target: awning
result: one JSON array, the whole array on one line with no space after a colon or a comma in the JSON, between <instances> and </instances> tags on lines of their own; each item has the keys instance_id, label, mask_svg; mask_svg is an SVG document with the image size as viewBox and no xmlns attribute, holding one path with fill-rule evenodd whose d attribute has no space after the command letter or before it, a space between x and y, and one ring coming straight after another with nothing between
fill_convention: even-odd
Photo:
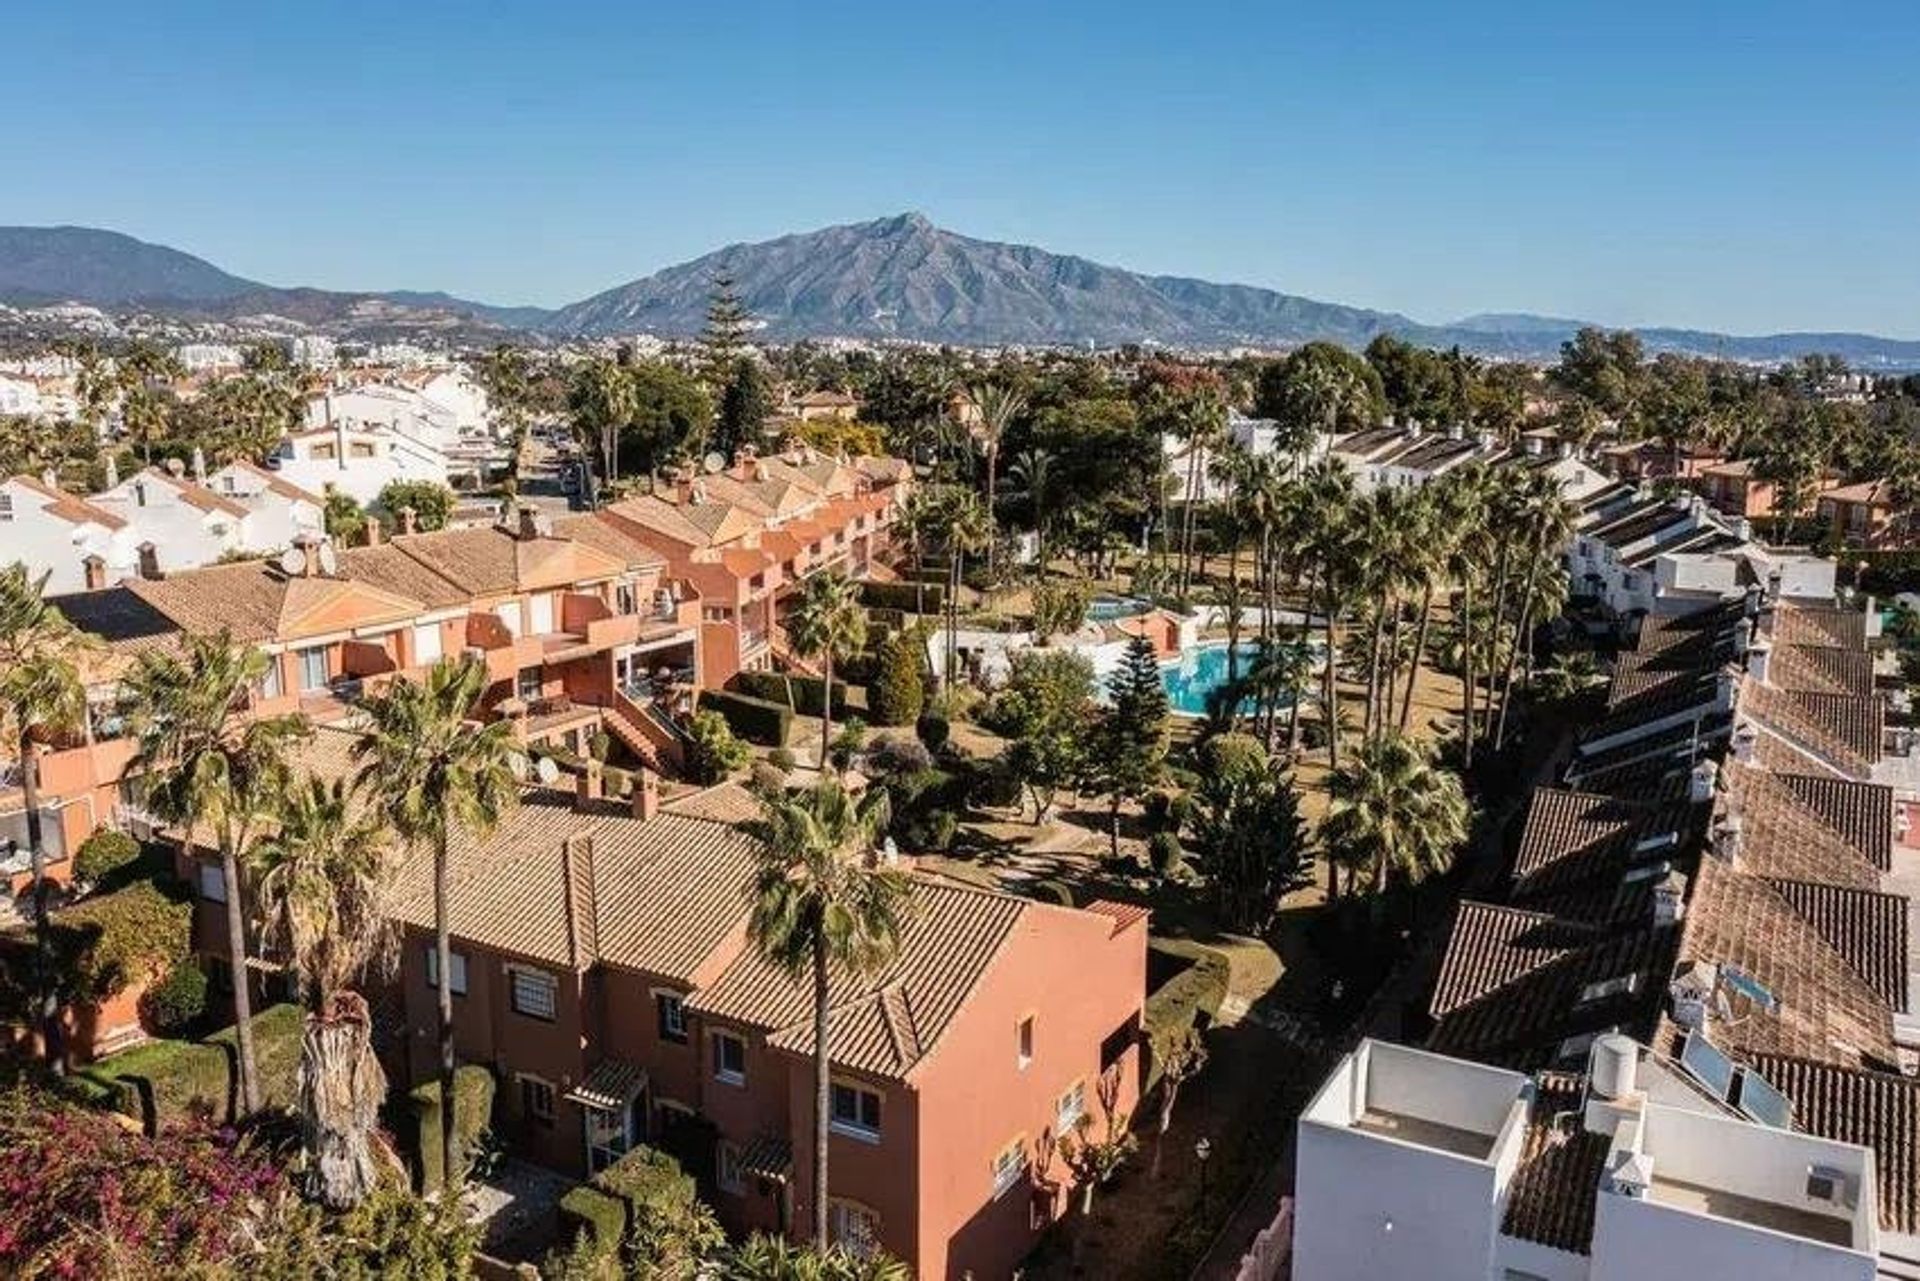
<instances>
[{"instance_id":1,"label":"awning","mask_svg":"<svg viewBox=\"0 0 1920 1281\"><path fill-rule=\"evenodd\" d=\"M621 1060L609 1058L601 1060L589 1073L585 1080L564 1096L567 1100L589 1108L611 1110L622 1108L647 1085L648 1075L644 1067Z\"/></svg>"},{"instance_id":2,"label":"awning","mask_svg":"<svg viewBox=\"0 0 1920 1281\"><path fill-rule=\"evenodd\" d=\"M762 1134L750 1142L742 1153L741 1164L743 1171L752 1176L782 1183L786 1182L792 1166L792 1148L788 1139L773 1134Z\"/></svg>"}]
</instances>

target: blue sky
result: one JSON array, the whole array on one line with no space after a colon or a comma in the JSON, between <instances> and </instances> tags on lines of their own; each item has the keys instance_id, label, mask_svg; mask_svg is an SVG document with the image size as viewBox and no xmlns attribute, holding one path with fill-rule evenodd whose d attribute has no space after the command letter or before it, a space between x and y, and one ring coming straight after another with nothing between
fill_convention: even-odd
<instances>
[{"instance_id":1,"label":"blue sky","mask_svg":"<svg viewBox=\"0 0 1920 1281\"><path fill-rule=\"evenodd\" d=\"M1244 4L759 4L632 1L603 4L33 4L9 15L0 99L0 222L102 225L199 253L231 271L270 282L344 288L440 288L493 301L559 304L735 241L920 208L942 226L1146 270L1252 283L1439 321L1486 309L1738 330L1853 329L1920 337L1920 97L1915 91L1920 3L1498 3Z\"/></svg>"}]
</instances>

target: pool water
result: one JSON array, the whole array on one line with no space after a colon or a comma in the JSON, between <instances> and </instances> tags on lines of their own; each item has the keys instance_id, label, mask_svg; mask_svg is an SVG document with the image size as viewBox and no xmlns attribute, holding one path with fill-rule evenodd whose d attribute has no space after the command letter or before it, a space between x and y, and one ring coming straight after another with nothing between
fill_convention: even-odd
<instances>
[{"instance_id":1,"label":"pool water","mask_svg":"<svg viewBox=\"0 0 1920 1281\"><path fill-rule=\"evenodd\" d=\"M1110 622L1118 619L1138 616L1147 612L1151 607L1150 602L1134 598L1116 597L1098 597L1091 601L1086 616L1092 622Z\"/></svg>"},{"instance_id":2,"label":"pool water","mask_svg":"<svg viewBox=\"0 0 1920 1281\"><path fill-rule=\"evenodd\" d=\"M1208 697L1213 691L1226 683L1228 675L1228 645L1224 642L1211 642L1185 651L1177 658L1161 665L1161 676L1173 711L1186 715L1201 716L1206 715ZM1242 642L1239 647L1239 673L1244 677L1257 657L1259 646L1253 642ZM1252 700L1244 700L1241 711L1252 711Z\"/></svg>"}]
</instances>

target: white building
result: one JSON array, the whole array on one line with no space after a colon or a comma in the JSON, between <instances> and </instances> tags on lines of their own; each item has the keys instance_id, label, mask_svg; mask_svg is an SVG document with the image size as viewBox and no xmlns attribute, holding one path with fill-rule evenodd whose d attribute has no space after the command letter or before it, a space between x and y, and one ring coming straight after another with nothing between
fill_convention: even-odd
<instances>
[{"instance_id":1,"label":"white building","mask_svg":"<svg viewBox=\"0 0 1920 1281\"><path fill-rule=\"evenodd\" d=\"M118 517L123 525L104 554L107 582L213 564L224 556L249 551L246 527L249 511L238 502L214 493L177 466L171 469L154 466L137 473L87 500L93 505ZM153 548L150 557L140 550L145 547Z\"/></svg>"},{"instance_id":2,"label":"white building","mask_svg":"<svg viewBox=\"0 0 1920 1281\"><path fill-rule=\"evenodd\" d=\"M337 363L337 348L334 339L323 335L300 335L288 340L287 347L289 358L293 363L307 368L330 369Z\"/></svg>"},{"instance_id":3,"label":"white building","mask_svg":"<svg viewBox=\"0 0 1920 1281\"><path fill-rule=\"evenodd\" d=\"M36 416L45 411L38 383L27 378L0 374L0 416Z\"/></svg>"},{"instance_id":4,"label":"white building","mask_svg":"<svg viewBox=\"0 0 1920 1281\"><path fill-rule=\"evenodd\" d=\"M1517 446L1502 445L1489 433L1471 434L1458 425L1442 431L1391 425L1350 434L1332 443L1330 455L1344 463L1354 475L1357 490L1367 494L1379 489L1418 488L1475 461L1494 469L1520 469L1552 476L1569 502L1579 502L1609 485L1607 477L1577 452L1570 443L1538 432L1524 435Z\"/></svg>"},{"instance_id":5,"label":"white building","mask_svg":"<svg viewBox=\"0 0 1920 1281\"><path fill-rule=\"evenodd\" d=\"M1653 1055L1622 1035L1596 1038L1587 1078L1525 1075L1368 1039L1342 1059L1303 1113L1298 1128L1292 1274L1296 1281L1376 1281L1385 1277L1444 1281L1874 1281L1885 1255L1896 1267L1913 1243L1882 1234L1874 1151L1797 1132L1786 1124L1769 1086L1705 1051L1689 1066ZM1720 1066L1729 1072L1726 1088L1717 1087Z\"/></svg>"},{"instance_id":6,"label":"white building","mask_svg":"<svg viewBox=\"0 0 1920 1281\"><path fill-rule=\"evenodd\" d=\"M392 430L335 420L331 425L313 427L284 439L273 457L271 469L293 486L323 496L329 488L337 489L364 506L372 503L387 484L394 481L424 481L448 486L450 466L444 453L432 446Z\"/></svg>"},{"instance_id":7,"label":"white building","mask_svg":"<svg viewBox=\"0 0 1920 1281\"><path fill-rule=\"evenodd\" d=\"M245 550L264 553L293 546L301 534L325 534L324 497L298 487L276 473L244 461L232 463L209 476L207 486L213 493L241 504L249 512L243 524Z\"/></svg>"},{"instance_id":8,"label":"white building","mask_svg":"<svg viewBox=\"0 0 1920 1281\"><path fill-rule=\"evenodd\" d=\"M189 343L177 346L174 350L175 357L189 373L216 370L238 370L244 362L242 351L232 345L208 343Z\"/></svg>"},{"instance_id":9,"label":"white building","mask_svg":"<svg viewBox=\"0 0 1920 1281\"><path fill-rule=\"evenodd\" d=\"M46 594L63 594L107 585L105 562L115 538L126 528L124 520L81 497L63 492L49 480L18 475L0 481L0 563L22 562L32 576L48 575ZM89 577L89 558L95 558L94 575Z\"/></svg>"},{"instance_id":10,"label":"white building","mask_svg":"<svg viewBox=\"0 0 1920 1281\"><path fill-rule=\"evenodd\" d=\"M1170 498L1174 503L1224 501L1230 488L1217 473L1217 453L1200 446L1198 450L1198 470L1194 474L1190 465L1194 456L1187 441L1173 434L1162 434L1163 459L1172 487ZM1274 420L1249 418L1230 410L1227 428L1228 439L1235 448L1256 457L1275 456L1279 451L1279 426ZM1294 461L1294 465L1304 465L1325 457L1332 440L1322 434Z\"/></svg>"}]
</instances>

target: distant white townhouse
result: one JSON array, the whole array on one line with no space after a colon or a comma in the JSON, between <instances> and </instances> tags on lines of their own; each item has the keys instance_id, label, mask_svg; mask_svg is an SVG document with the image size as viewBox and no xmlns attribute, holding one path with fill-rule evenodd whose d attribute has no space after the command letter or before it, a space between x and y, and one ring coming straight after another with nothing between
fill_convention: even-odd
<instances>
[{"instance_id":1,"label":"distant white townhouse","mask_svg":"<svg viewBox=\"0 0 1920 1281\"><path fill-rule=\"evenodd\" d=\"M1228 488L1216 465L1220 452L1202 447L1197 448L1198 458L1197 469L1192 465L1196 450L1185 440L1173 434L1162 434L1162 452L1171 486L1170 499L1177 503L1196 501L1207 503L1222 501L1228 496ZM1233 447L1258 458L1279 454L1279 426L1274 420L1251 418L1232 411L1228 419L1227 436ZM1332 438L1320 436L1293 464L1298 465L1314 461L1326 456Z\"/></svg>"},{"instance_id":2,"label":"distant white townhouse","mask_svg":"<svg viewBox=\"0 0 1920 1281\"><path fill-rule=\"evenodd\" d=\"M329 488L342 492L364 506L372 503L386 484L396 481L425 481L448 486L450 466L446 454L431 445L385 427L353 423L337 418L329 425L310 427L283 440L270 462L270 468L288 483L312 494L324 495Z\"/></svg>"},{"instance_id":3,"label":"distant white townhouse","mask_svg":"<svg viewBox=\"0 0 1920 1281\"><path fill-rule=\"evenodd\" d=\"M293 546L300 535L325 533L324 497L300 487L274 472L245 461L238 461L218 470L208 477L207 487L221 497L235 501L249 511L244 523L244 542L247 551L268 552Z\"/></svg>"},{"instance_id":4,"label":"distant white townhouse","mask_svg":"<svg viewBox=\"0 0 1920 1281\"><path fill-rule=\"evenodd\" d=\"M117 537L125 531L125 520L85 499L59 489L52 479L18 475L0 481L0 562L22 562L32 576L48 575L46 591L49 595L99 588L110 584L106 563Z\"/></svg>"},{"instance_id":5,"label":"distant white townhouse","mask_svg":"<svg viewBox=\"0 0 1920 1281\"><path fill-rule=\"evenodd\" d=\"M13 416L37 416L45 411L39 384L31 379L9 375L0 375L0 415Z\"/></svg>"},{"instance_id":6,"label":"distant white townhouse","mask_svg":"<svg viewBox=\"0 0 1920 1281\"><path fill-rule=\"evenodd\" d=\"M146 468L90 498L89 503L120 518L122 525L105 560L108 581L211 565L225 556L249 551L246 523L250 513L240 502L214 493L177 464ZM149 557L140 550L147 545L154 549Z\"/></svg>"}]
</instances>

